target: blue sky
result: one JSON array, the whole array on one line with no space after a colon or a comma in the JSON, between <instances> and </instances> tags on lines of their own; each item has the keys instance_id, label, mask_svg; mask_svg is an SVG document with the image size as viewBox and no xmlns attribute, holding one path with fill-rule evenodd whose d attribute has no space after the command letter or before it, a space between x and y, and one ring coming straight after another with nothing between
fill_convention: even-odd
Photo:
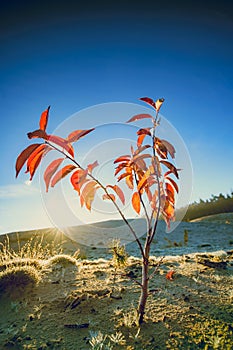
<instances>
[{"instance_id":1,"label":"blue sky","mask_svg":"<svg viewBox=\"0 0 233 350\"><path fill-rule=\"evenodd\" d=\"M98 2L90 2L88 7L80 1L52 1L48 2L13 1L0 4L0 38L2 51L0 57L1 146L0 159L1 168L0 179L0 232L45 226L49 223L41 203L40 192L37 184L38 179L30 186L25 185L26 177L22 174L16 181L14 169L15 160L20 151L29 144L25 134L37 127L40 114L48 105L52 105L48 129L52 131L71 115L85 108L98 104L110 102L121 102L138 103L138 98L144 96L155 98L164 97L165 101L161 112L174 126L182 137L189 151L193 167L193 188L192 201L201 198L209 198L211 194L228 193L233 189L232 179L233 169L232 133L233 129L232 112L233 82L233 13L231 1L214 2L182 1L153 2L153 4L138 1Z\"/></svg>"}]
</instances>

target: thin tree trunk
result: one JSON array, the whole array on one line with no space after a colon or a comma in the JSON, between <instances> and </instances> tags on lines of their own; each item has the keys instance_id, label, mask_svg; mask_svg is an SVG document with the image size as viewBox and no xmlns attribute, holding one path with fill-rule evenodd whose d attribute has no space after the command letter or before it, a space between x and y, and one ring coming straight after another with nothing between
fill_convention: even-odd
<instances>
[{"instance_id":1,"label":"thin tree trunk","mask_svg":"<svg viewBox=\"0 0 233 350\"><path fill-rule=\"evenodd\" d=\"M144 319L145 309L148 296L149 278L148 274L149 270L149 251L150 247L148 243L146 243L144 255L145 255L145 258L143 259L142 272L142 282L141 293L139 301L138 309L139 321L139 325L143 323Z\"/></svg>"}]
</instances>

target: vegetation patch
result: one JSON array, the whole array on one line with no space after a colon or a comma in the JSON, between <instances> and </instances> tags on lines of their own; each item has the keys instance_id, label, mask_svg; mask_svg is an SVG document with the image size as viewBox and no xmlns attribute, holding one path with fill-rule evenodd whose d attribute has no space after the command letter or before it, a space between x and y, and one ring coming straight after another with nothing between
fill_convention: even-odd
<instances>
[{"instance_id":1,"label":"vegetation patch","mask_svg":"<svg viewBox=\"0 0 233 350\"><path fill-rule=\"evenodd\" d=\"M10 289L14 290L18 287L25 287L29 285L36 285L40 280L40 275L38 271L34 267L30 266L15 266L17 267L12 267L8 268L4 271L0 272L0 290L2 291Z\"/></svg>"}]
</instances>

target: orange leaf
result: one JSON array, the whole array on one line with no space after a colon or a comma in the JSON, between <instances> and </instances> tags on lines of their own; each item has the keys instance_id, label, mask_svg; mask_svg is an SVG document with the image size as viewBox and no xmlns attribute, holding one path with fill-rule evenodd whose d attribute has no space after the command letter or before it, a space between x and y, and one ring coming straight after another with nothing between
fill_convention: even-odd
<instances>
[{"instance_id":1,"label":"orange leaf","mask_svg":"<svg viewBox=\"0 0 233 350\"><path fill-rule=\"evenodd\" d=\"M172 193L174 197L175 193L174 189L170 183L166 183L166 191L168 191Z\"/></svg>"},{"instance_id":2,"label":"orange leaf","mask_svg":"<svg viewBox=\"0 0 233 350\"><path fill-rule=\"evenodd\" d=\"M134 169L137 173L140 179L141 174L145 173L143 172L146 171L147 167L146 162L142 159L137 159L135 163L136 167L136 169Z\"/></svg>"},{"instance_id":3,"label":"orange leaf","mask_svg":"<svg viewBox=\"0 0 233 350\"><path fill-rule=\"evenodd\" d=\"M128 166L128 162L122 162L122 163L118 165L115 171L115 176L124 168Z\"/></svg>"},{"instance_id":4,"label":"orange leaf","mask_svg":"<svg viewBox=\"0 0 233 350\"><path fill-rule=\"evenodd\" d=\"M86 130L76 130L70 133L67 138L67 141L70 143L78 141L78 140L94 130L94 128Z\"/></svg>"},{"instance_id":5,"label":"orange leaf","mask_svg":"<svg viewBox=\"0 0 233 350\"><path fill-rule=\"evenodd\" d=\"M119 162L123 162L128 161L131 159L130 155L123 155L125 156L118 157L114 162L114 164Z\"/></svg>"},{"instance_id":6,"label":"orange leaf","mask_svg":"<svg viewBox=\"0 0 233 350\"><path fill-rule=\"evenodd\" d=\"M142 128L137 131L137 135L146 135L151 136L151 131L150 133L151 128L150 127L148 128Z\"/></svg>"},{"instance_id":7,"label":"orange leaf","mask_svg":"<svg viewBox=\"0 0 233 350\"><path fill-rule=\"evenodd\" d=\"M138 192L140 192L141 189L146 185L149 178L152 174L153 174L154 170L153 166L149 166L149 167L145 173L143 175L138 183L137 188L138 188Z\"/></svg>"},{"instance_id":8,"label":"orange leaf","mask_svg":"<svg viewBox=\"0 0 233 350\"><path fill-rule=\"evenodd\" d=\"M174 220L174 214L175 212L173 204L166 198L162 211L164 218L167 224L168 228L170 228L170 221L173 220Z\"/></svg>"},{"instance_id":9,"label":"orange leaf","mask_svg":"<svg viewBox=\"0 0 233 350\"><path fill-rule=\"evenodd\" d=\"M170 181L170 182L173 186L177 193L179 193L178 185L176 183L173 179L167 176L166 175L166 180Z\"/></svg>"},{"instance_id":10,"label":"orange leaf","mask_svg":"<svg viewBox=\"0 0 233 350\"><path fill-rule=\"evenodd\" d=\"M146 135L144 134L142 134L138 136L137 143L137 147L140 147L141 146Z\"/></svg>"},{"instance_id":11,"label":"orange leaf","mask_svg":"<svg viewBox=\"0 0 233 350\"><path fill-rule=\"evenodd\" d=\"M151 146L147 144L148 145L140 146L134 151L136 152L132 152L134 156L135 156L142 152L146 149L151 147Z\"/></svg>"},{"instance_id":12,"label":"orange leaf","mask_svg":"<svg viewBox=\"0 0 233 350\"><path fill-rule=\"evenodd\" d=\"M160 163L164 164L167 168L171 170L171 171L177 178L178 180L179 178L179 176L177 168L171 163L167 161L161 160Z\"/></svg>"},{"instance_id":13,"label":"orange leaf","mask_svg":"<svg viewBox=\"0 0 233 350\"><path fill-rule=\"evenodd\" d=\"M88 170L79 169L73 173L70 180L74 188L78 193L80 196L80 190L83 185L89 180L86 179L88 172Z\"/></svg>"},{"instance_id":14,"label":"orange leaf","mask_svg":"<svg viewBox=\"0 0 233 350\"><path fill-rule=\"evenodd\" d=\"M65 150L73 157L74 157L74 150L71 144L68 143L68 141L58 136L54 135L48 135L48 141L54 143L59 146Z\"/></svg>"},{"instance_id":15,"label":"orange leaf","mask_svg":"<svg viewBox=\"0 0 233 350\"><path fill-rule=\"evenodd\" d=\"M103 193L102 199L105 200L110 200L109 196L110 198L111 196L111 198L115 203L115 195L113 194L108 194L110 195L104 194Z\"/></svg>"},{"instance_id":16,"label":"orange leaf","mask_svg":"<svg viewBox=\"0 0 233 350\"><path fill-rule=\"evenodd\" d=\"M138 192L134 192L132 196L132 205L135 211L139 214L140 214L140 197Z\"/></svg>"},{"instance_id":17,"label":"orange leaf","mask_svg":"<svg viewBox=\"0 0 233 350\"><path fill-rule=\"evenodd\" d=\"M174 277L175 271L173 270L169 270L171 271L168 271L166 275L166 279L171 280L173 280L173 275Z\"/></svg>"},{"instance_id":18,"label":"orange leaf","mask_svg":"<svg viewBox=\"0 0 233 350\"><path fill-rule=\"evenodd\" d=\"M50 107L50 106L43 112L42 113L40 119L39 125L41 130L45 131L47 126L49 113Z\"/></svg>"},{"instance_id":19,"label":"orange leaf","mask_svg":"<svg viewBox=\"0 0 233 350\"><path fill-rule=\"evenodd\" d=\"M49 146L45 144L41 144L40 146L35 149L28 159L27 163L27 167L26 174L29 170L30 176L30 181L31 181L35 173L35 172L41 161L43 156L45 156L52 148Z\"/></svg>"},{"instance_id":20,"label":"orange leaf","mask_svg":"<svg viewBox=\"0 0 233 350\"><path fill-rule=\"evenodd\" d=\"M60 158L51 162L47 168L46 169L44 173L44 179L46 186L46 192L48 192L48 188L49 188L50 181L52 177L57 170L60 165L65 158Z\"/></svg>"},{"instance_id":21,"label":"orange leaf","mask_svg":"<svg viewBox=\"0 0 233 350\"><path fill-rule=\"evenodd\" d=\"M147 118L153 119L153 117L149 114L140 114L136 115L129 119L127 122L128 123L139 120Z\"/></svg>"},{"instance_id":22,"label":"orange leaf","mask_svg":"<svg viewBox=\"0 0 233 350\"><path fill-rule=\"evenodd\" d=\"M133 189L134 185L133 184L133 177L131 173L130 175L129 175L124 179L126 179L126 183L129 188L132 189Z\"/></svg>"},{"instance_id":23,"label":"orange leaf","mask_svg":"<svg viewBox=\"0 0 233 350\"><path fill-rule=\"evenodd\" d=\"M161 141L162 143L166 148L170 155L174 160L175 157L175 153L176 153L175 149L172 144L167 141L162 139Z\"/></svg>"},{"instance_id":24,"label":"orange leaf","mask_svg":"<svg viewBox=\"0 0 233 350\"><path fill-rule=\"evenodd\" d=\"M47 140L48 136L44 130L39 129L32 132L29 132L27 135L29 139L36 138L42 138L46 140Z\"/></svg>"},{"instance_id":25,"label":"orange leaf","mask_svg":"<svg viewBox=\"0 0 233 350\"><path fill-rule=\"evenodd\" d=\"M144 188L145 187L149 188L149 187L155 183L154 177L150 175L145 174L145 176L139 181L138 186L138 191L141 192Z\"/></svg>"},{"instance_id":26,"label":"orange leaf","mask_svg":"<svg viewBox=\"0 0 233 350\"><path fill-rule=\"evenodd\" d=\"M87 165L88 172L91 173L92 173L93 169L99 165L98 162L99 161L95 161L94 163Z\"/></svg>"},{"instance_id":27,"label":"orange leaf","mask_svg":"<svg viewBox=\"0 0 233 350\"><path fill-rule=\"evenodd\" d=\"M77 167L73 165L67 165L65 166L60 170L56 173L52 179L51 183L51 187L54 187L57 183L59 181L67 175Z\"/></svg>"},{"instance_id":28,"label":"orange leaf","mask_svg":"<svg viewBox=\"0 0 233 350\"><path fill-rule=\"evenodd\" d=\"M134 162L137 160L141 159L150 158L151 158L151 154L138 154L134 156L132 160Z\"/></svg>"},{"instance_id":29,"label":"orange leaf","mask_svg":"<svg viewBox=\"0 0 233 350\"><path fill-rule=\"evenodd\" d=\"M27 147L27 148L23 150L17 158L15 167L16 171L16 179L19 173L26 161L29 157L41 144L33 144Z\"/></svg>"},{"instance_id":30,"label":"orange leaf","mask_svg":"<svg viewBox=\"0 0 233 350\"><path fill-rule=\"evenodd\" d=\"M126 181L126 183L130 189L133 189L133 182L132 169L129 167L127 167L126 170L126 172L119 176L117 180L118 182L122 180L124 177Z\"/></svg>"},{"instance_id":31,"label":"orange leaf","mask_svg":"<svg viewBox=\"0 0 233 350\"><path fill-rule=\"evenodd\" d=\"M108 188L112 188L118 196L120 199L123 205L124 203L125 205L125 197L123 192L120 187L116 185L112 186L113 185L109 185L105 186Z\"/></svg>"},{"instance_id":32,"label":"orange leaf","mask_svg":"<svg viewBox=\"0 0 233 350\"><path fill-rule=\"evenodd\" d=\"M81 194L80 199L81 207L85 203L87 209L90 210L91 210L91 206L94 199L95 194L98 187L97 188L96 184L97 186L96 181L91 180L87 182L87 183L84 187Z\"/></svg>"}]
</instances>

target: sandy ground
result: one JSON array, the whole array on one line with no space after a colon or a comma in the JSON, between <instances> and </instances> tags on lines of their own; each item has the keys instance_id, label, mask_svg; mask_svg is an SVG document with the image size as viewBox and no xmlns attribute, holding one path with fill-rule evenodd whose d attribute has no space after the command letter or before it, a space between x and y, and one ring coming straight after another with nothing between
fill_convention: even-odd
<instances>
[{"instance_id":1,"label":"sandy ground","mask_svg":"<svg viewBox=\"0 0 233 350\"><path fill-rule=\"evenodd\" d=\"M74 350L97 349L125 349L129 350L158 349L216 349L229 350L233 349L233 249L228 249L210 252L196 252L185 254L185 246L182 254L174 255L175 246L168 242L174 254L165 256L160 266L157 266L162 256L151 256L151 274L156 269L154 276L150 281L150 293L147 304L145 322L139 330L136 320L136 309L141 287L134 281L140 281L141 274L140 259L134 256L129 257L126 268L116 270L109 254L104 254L103 250L90 247L86 250L81 246L81 254L75 265L59 263L51 265L46 259L40 261L41 280L37 286L24 288L14 286L0 293L0 349L51 349ZM64 253L72 255L80 245L68 239L58 234L55 239L63 245ZM17 234L11 236L11 245L17 247ZM30 234L20 234L21 243L26 242ZM173 280L168 280L165 275L170 271L174 271Z\"/></svg>"}]
</instances>

